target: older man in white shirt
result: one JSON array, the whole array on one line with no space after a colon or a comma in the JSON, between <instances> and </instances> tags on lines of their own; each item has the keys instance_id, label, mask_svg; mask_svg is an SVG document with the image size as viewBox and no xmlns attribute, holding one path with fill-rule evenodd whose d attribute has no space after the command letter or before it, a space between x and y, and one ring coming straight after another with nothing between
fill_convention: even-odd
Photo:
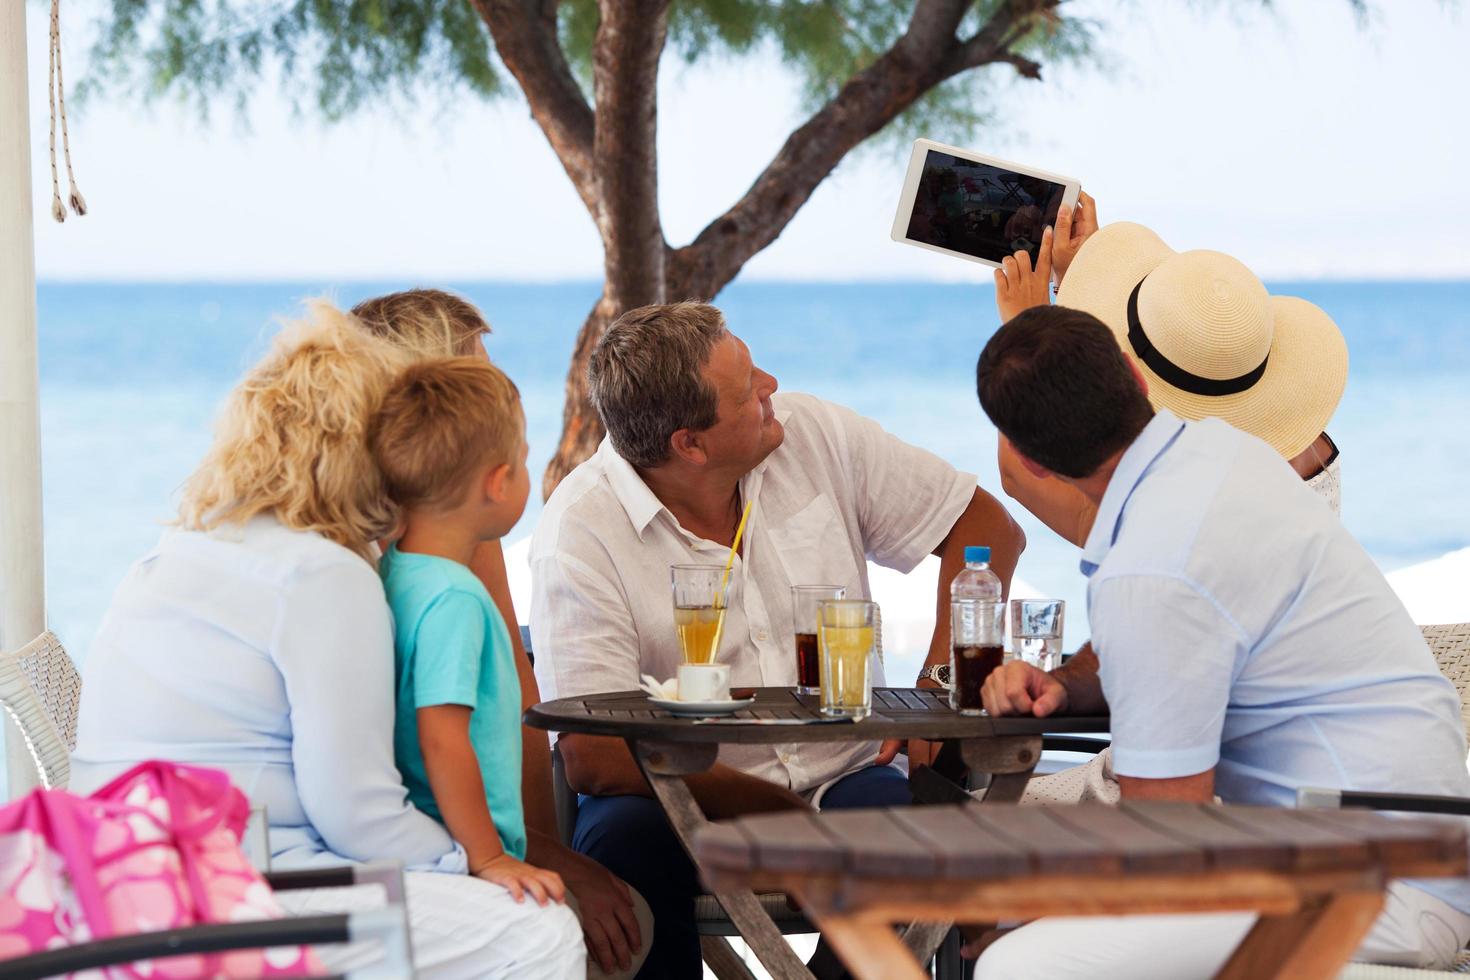
<instances>
[{"instance_id":1,"label":"older man in white shirt","mask_svg":"<svg viewBox=\"0 0 1470 980\"><path fill-rule=\"evenodd\" d=\"M711 305L684 303L633 310L612 326L591 357L590 392L609 434L596 455L564 479L547 504L532 544L533 600L531 622L540 690L548 699L637 688L640 673L671 677L681 660L669 592L670 564L725 561L746 501L753 507L732 573L721 653L736 685L785 686L796 684L791 586L815 583L845 585L850 597L868 596L867 559L907 572L932 552L942 559L937 610L947 603L947 584L962 565L964 545L991 545L1000 577L1008 582L1025 539L1000 504L967 475L844 408L805 395L775 395L777 386ZM657 927L641 977L699 976L700 964L692 907L698 880L622 741L577 735L559 740L570 783L583 795L574 844L638 888L653 910ZM909 800L904 773L891 765L897 745L836 743L729 748L714 769L688 781L711 816L799 805L819 791L823 806L875 805ZM932 661L948 654L948 615L939 615L931 649Z\"/></svg>"}]
</instances>

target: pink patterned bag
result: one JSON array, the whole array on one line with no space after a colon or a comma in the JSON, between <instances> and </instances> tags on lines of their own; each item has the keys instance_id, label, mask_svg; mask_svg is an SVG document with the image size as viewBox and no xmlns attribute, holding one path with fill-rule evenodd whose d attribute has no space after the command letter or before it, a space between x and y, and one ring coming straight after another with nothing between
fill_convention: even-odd
<instances>
[{"instance_id":1,"label":"pink patterned bag","mask_svg":"<svg viewBox=\"0 0 1470 980\"><path fill-rule=\"evenodd\" d=\"M270 889L244 856L239 843L250 811L246 799L221 771L151 760L138 765L85 799L60 790L37 790L0 810L0 960L98 939L205 924L279 918L284 914ZM204 955L186 955L88 973L108 978L280 977L320 974L320 966L309 948L295 946Z\"/></svg>"}]
</instances>

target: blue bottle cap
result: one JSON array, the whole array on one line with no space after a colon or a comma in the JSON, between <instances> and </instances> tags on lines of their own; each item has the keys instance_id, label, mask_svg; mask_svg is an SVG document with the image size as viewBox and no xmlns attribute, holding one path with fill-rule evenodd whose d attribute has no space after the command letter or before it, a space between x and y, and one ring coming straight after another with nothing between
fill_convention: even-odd
<instances>
[{"instance_id":1,"label":"blue bottle cap","mask_svg":"<svg viewBox=\"0 0 1470 980\"><path fill-rule=\"evenodd\" d=\"M966 546L964 552L964 559L966 563L989 563L991 558L991 548L988 546Z\"/></svg>"}]
</instances>

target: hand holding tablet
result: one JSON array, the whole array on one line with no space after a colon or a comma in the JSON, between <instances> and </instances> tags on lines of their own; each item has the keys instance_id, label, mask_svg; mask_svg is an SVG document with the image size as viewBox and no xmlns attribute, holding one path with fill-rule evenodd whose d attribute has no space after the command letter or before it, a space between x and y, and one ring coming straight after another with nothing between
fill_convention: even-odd
<instances>
[{"instance_id":1,"label":"hand holding tablet","mask_svg":"<svg viewBox=\"0 0 1470 980\"><path fill-rule=\"evenodd\" d=\"M1002 266L995 273L996 303L1001 322L1006 322L1022 311L1037 306L1044 306L1050 304L1050 286L1054 232L1049 226L1043 233L1038 259L1034 265L1025 251L1019 251L1014 255L1005 257Z\"/></svg>"},{"instance_id":2,"label":"hand holding tablet","mask_svg":"<svg viewBox=\"0 0 1470 980\"><path fill-rule=\"evenodd\" d=\"M1055 224L1060 206L1075 207L1081 184L1075 179L922 139L915 143L892 231L892 239L998 268L1018 250L1028 253L1033 268L1040 257L1042 235L1046 228Z\"/></svg>"}]
</instances>

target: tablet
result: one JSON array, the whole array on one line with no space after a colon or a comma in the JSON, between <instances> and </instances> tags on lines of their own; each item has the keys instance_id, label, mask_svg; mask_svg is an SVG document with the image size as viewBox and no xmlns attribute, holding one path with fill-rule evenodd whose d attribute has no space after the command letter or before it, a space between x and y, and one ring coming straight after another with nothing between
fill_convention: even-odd
<instances>
[{"instance_id":1,"label":"tablet","mask_svg":"<svg viewBox=\"0 0 1470 980\"><path fill-rule=\"evenodd\" d=\"M1080 188L1078 180L919 138L915 142L892 231L893 240L996 267L1017 251L1026 250L1035 264L1044 228L1054 224L1061 204L1075 205Z\"/></svg>"}]
</instances>

